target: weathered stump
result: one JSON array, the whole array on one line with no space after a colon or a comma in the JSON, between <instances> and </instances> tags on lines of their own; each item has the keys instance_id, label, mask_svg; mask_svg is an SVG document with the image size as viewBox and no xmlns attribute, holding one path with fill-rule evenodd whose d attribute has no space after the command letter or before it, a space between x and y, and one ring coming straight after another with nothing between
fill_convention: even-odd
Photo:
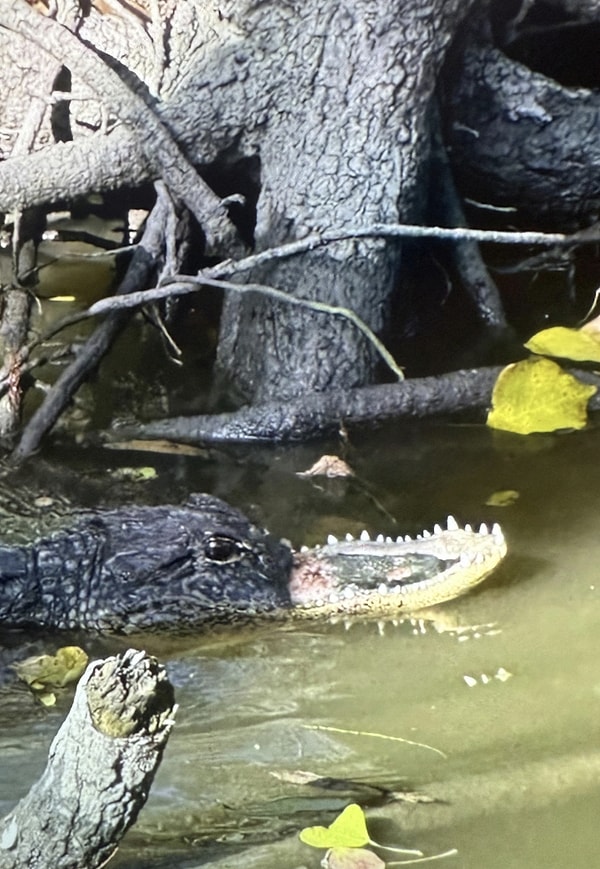
<instances>
[{"instance_id":1,"label":"weathered stump","mask_svg":"<svg viewBox=\"0 0 600 869\"><path fill-rule=\"evenodd\" d=\"M0 822L0 869L94 869L104 864L113 854L126 830L133 824L146 800L172 726L175 709L173 690L163 667L146 653L130 650L123 654L90 664L77 688L72 708L51 745L46 769L39 780L6 818Z\"/></svg>"}]
</instances>

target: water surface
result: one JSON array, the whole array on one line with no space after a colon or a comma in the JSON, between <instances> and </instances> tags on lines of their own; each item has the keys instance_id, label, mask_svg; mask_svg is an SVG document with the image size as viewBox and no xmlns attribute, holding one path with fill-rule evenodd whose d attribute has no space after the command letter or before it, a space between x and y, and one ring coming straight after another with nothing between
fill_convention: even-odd
<instances>
[{"instance_id":1,"label":"water surface","mask_svg":"<svg viewBox=\"0 0 600 869\"><path fill-rule=\"evenodd\" d=\"M493 869L598 866L598 856L600 673L598 664L600 432L528 438L501 436L477 426L402 425L354 436L348 458L359 476L353 481L309 480L294 474L339 445L318 443L293 448L226 451L188 458L117 452L68 458L80 475L80 497L92 500L110 484L112 500L179 500L191 489L211 491L246 510L297 545L344 529L412 533L453 513L461 522L501 521L509 543L509 558L477 592L440 610L436 622L397 625L296 623L230 630L186 639L144 638L145 645L167 663L181 709L148 803L111 865L122 868L211 866L276 868L318 867L322 854L299 844L294 833L306 823L329 823L342 806L353 799L370 806L369 825L378 841L420 848L429 854L457 847L459 853L441 865ZM7 697L0 736L0 813L6 812L42 770L48 745L69 703L66 697L55 711L35 707L23 690L14 688ZM108 468L137 464L156 466L157 480L118 488L108 482ZM299 770L356 783L338 791L291 783L276 777ZM386 801L386 790L418 791L440 800L434 804ZM520 497L509 509L484 506L492 492L515 489ZM122 640L89 641L92 653L122 648ZM369 734L398 737L434 747L437 751ZM62 484L72 498L78 484Z\"/></svg>"}]
</instances>

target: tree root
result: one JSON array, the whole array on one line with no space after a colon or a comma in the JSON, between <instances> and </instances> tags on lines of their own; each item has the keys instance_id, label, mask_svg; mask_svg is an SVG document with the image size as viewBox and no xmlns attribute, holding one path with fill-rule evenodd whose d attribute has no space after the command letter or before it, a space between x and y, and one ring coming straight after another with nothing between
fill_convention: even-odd
<instances>
[{"instance_id":1,"label":"tree root","mask_svg":"<svg viewBox=\"0 0 600 869\"><path fill-rule=\"evenodd\" d=\"M141 424L123 424L115 428L108 437L114 439L166 439L189 444L301 441L334 433L343 427L367 423L380 423L394 419L415 419L473 411L482 412L490 407L493 387L502 367L462 370L437 376L407 379L399 383L307 394L287 402L270 402L243 408L237 411L212 415L182 416ZM584 382L600 386L600 378L590 372L570 371ZM600 393L590 399L589 409L600 410Z\"/></svg>"}]
</instances>

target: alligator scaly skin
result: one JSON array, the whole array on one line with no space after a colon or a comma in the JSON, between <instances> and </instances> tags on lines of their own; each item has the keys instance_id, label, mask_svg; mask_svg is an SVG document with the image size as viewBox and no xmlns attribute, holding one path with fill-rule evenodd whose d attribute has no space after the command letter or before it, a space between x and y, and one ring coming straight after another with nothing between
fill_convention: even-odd
<instances>
[{"instance_id":1,"label":"alligator scaly skin","mask_svg":"<svg viewBox=\"0 0 600 869\"><path fill-rule=\"evenodd\" d=\"M194 495L185 506L132 507L80 512L69 527L26 546L0 546L0 623L127 632L150 628L173 629L199 626L208 622L230 622L241 618L350 615L399 616L452 599L480 583L506 555L506 544L500 527L460 528L450 516L445 530L437 525L432 533L424 532L416 538L370 538L365 532L357 541L348 536L343 542L330 537L326 545L293 553L288 545L255 526L239 511L210 495Z\"/></svg>"}]
</instances>

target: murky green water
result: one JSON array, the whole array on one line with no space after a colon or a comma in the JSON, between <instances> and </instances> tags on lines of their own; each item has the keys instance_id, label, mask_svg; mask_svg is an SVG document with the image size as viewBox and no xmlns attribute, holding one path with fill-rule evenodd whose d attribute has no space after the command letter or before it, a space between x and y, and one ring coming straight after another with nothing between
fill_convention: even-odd
<instances>
[{"instance_id":1,"label":"murky green water","mask_svg":"<svg viewBox=\"0 0 600 869\"><path fill-rule=\"evenodd\" d=\"M382 626L372 623L272 626L176 641L153 638L147 646L167 662L180 705L177 724L145 810L111 865L125 869L214 865L221 869L318 867L322 854L298 844L294 832L306 823L329 823L334 811L352 799L373 804L368 823L378 841L421 848L429 854L457 847L459 851L441 865L493 869L598 866L600 667L598 660L599 596L600 430L565 437L503 438L476 426L391 426L373 435L355 436L349 458L359 481L312 481L294 476L333 445L316 444L289 449L229 452L189 458L106 452L85 460L84 498L95 499L95 485L108 487L107 466L154 464L159 479L110 490L115 499L178 500L190 489L211 491L245 509L296 544L345 528L391 531L413 532L452 513L461 521L501 521L511 553L501 569L475 593L440 612L438 624ZM31 706L25 693L6 701L16 712L0 733L0 814L5 813L43 768L47 747L65 709L48 711ZM434 795L437 804L386 802L373 788L338 791L288 783L274 775L298 771ZM508 509L485 507L489 494L503 489L518 489L520 499ZM367 734L401 737L439 749L433 750ZM460 626L480 626L475 631L452 630Z\"/></svg>"}]
</instances>

